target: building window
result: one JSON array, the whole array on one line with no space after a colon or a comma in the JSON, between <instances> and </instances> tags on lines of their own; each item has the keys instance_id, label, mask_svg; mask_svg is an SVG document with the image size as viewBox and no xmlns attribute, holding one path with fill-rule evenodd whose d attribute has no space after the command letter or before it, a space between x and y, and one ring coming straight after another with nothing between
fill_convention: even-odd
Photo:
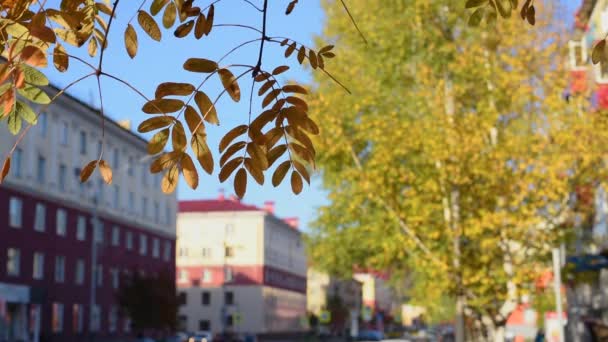
<instances>
[{"instance_id":1,"label":"building window","mask_svg":"<svg viewBox=\"0 0 608 342\"><path fill-rule=\"evenodd\" d=\"M132 232L128 231L125 234L125 241L126 249L128 250L132 250L133 246L133 236Z\"/></svg>"},{"instance_id":2,"label":"building window","mask_svg":"<svg viewBox=\"0 0 608 342\"><path fill-rule=\"evenodd\" d=\"M164 261L169 262L171 259L172 249L172 245L171 241L165 241L164 245L164 253L163 257Z\"/></svg>"},{"instance_id":3,"label":"building window","mask_svg":"<svg viewBox=\"0 0 608 342\"><path fill-rule=\"evenodd\" d=\"M41 232L45 232L45 225L46 209L44 204L38 203L37 202L35 209L35 215L34 230Z\"/></svg>"},{"instance_id":4,"label":"building window","mask_svg":"<svg viewBox=\"0 0 608 342\"><path fill-rule=\"evenodd\" d=\"M86 219L84 216L80 215L77 220L77 231L76 236L77 240L82 241L86 240Z\"/></svg>"},{"instance_id":5,"label":"building window","mask_svg":"<svg viewBox=\"0 0 608 342\"><path fill-rule=\"evenodd\" d=\"M199 330L204 331L210 331L210 321L208 320L200 320L199 323Z\"/></svg>"},{"instance_id":6,"label":"building window","mask_svg":"<svg viewBox=\"0 0 608 342\"><path fill-rule=\"evenodd\" d=\"M104 224L98 219L98 223L93 225L94 230L94 234L95 242L99 244L102 244L104 241Z\"/></svg>"},{"instance_id":7,"label":"building window","mask_svg":"<svg viewBox=\"0 0 608 342\"><path fill-rule=\"evenodd\" d=\"M103 285L103 266L98 264L96 268L96 275L97 287L102 287Z\"/></svg>"},{"instance_id":8,"label":"building window","mask_svg":"<svg viewBox=\"0 0 608 342\"><path fill-rule=\"evenodd\" d=\"M233 270L231 268L227 267L224 272L224 280L225 282L229 282L233 281Z\"/></svg>"},{"instance_id":9,"label":"building window","mask_svg":"<svg viewBox=\"0 0 608 342\"><path fill-rule=\"evenodd\" d=\"M67 167L63 164L62 163L59 167L58 183L59 189L59 190L63 192L66 191L66 187Z\"/></svg>"},{"instance_id":10,"label":"building window","mask_svg":"<svg viewBox=\"0 0 608 342\"><path fill-rule=\"evenodd\" d=\"M187 282L189 279L189 274L187 270L181 269L183 270L179 270L179 281L182 282Z\"/></svg>"},{"instance_id":11,"label":"building window","mask_svg":"<svg viewBox=\"0 0 608 342\"><path fill-rule=\"evenodd\" d=\"M153 247L152 254L154 258L159 258L160 256L160 242L158 238L154 238L152 242L153 242Z\"/></svg>"},{"instance_id":12,"label":"building window","mask_svg":"<svg viewBox=\"0 0 608 342\"><path fill-rule=\"evenodd\" d=\"M160 203L156 202L154 204L154 222L158 224L160 221L160 209L159 204Z\"/></svg>"},{"instance_id":13,"label":"building window","mask_svg":"<svg viewBox=\"0 0 608 342\"><path fill-rule=\"evenodd\" d=\"M142 200L142 215L145 219L147 216L148 211L147 207L148 205L147 198L143 197Z\"/></svg>"},{"instance_id":14,"label":"building window","mask_svg":"<svg viewBox=\"0 0 608 342\"><path fill-rule=\"evenodd\" d=\"M116 148L114 149L113 160L113 164L116 168L120 163L119 156L119 152L118 148Z\"/></svg>"},{"instance_id":15,"label":"building window","mask_svg":"<svg viewBox=\"0 0 608 342\"><path fill-rule=\"evenodd\" d=\"M128 159L128 163L127 170L128 176L133 176L134 174L134 159L131 155Z\"/></svg>"},{"instance_id":16,"label":"building window","mask_svg":"<svg viewBox=\"0 0 608 342\"><path fill-rule=\"evenodd\" d=\"M91 310L90 313L90 330L94 332L95 332L99 331L100 327L101 315L101 309L98 305L94 305Z\"/></svg>"},{"instance_id":17,"label":"building window","mask_svg":"<svg viewBox=\"0 0 608 342\"><path fill-rule=\"evenodd\" d=\"M189 248L183 247L179 249L179 256L182 257L188 257L189 252L188 249Z\"/></svg>"},{"instance_id":18,"label":"building window","mask_svg":"<svg viewBox=\"0 0 608 342\"><path fill-rule=\"evenodd\" d=\"M233 305L234 303L234 293L230 291L226 291L228 292L225 292L224 297L225 301L225 305Z\"/></svg>"},{"instance_id":19,"label":"building window","mask_svg":"<svg viewBox=\"0 0 608 342\"><path fill-rule=\"evenodd\" d=\"M21 199L16 197L11 197L9 201L9 225L14 228L20 228L22 225L22 208L23 204Z\"/></svg>"},{"instance_id":20,"label":"building window","mask_svg":"<svg viewBox=\"0 0 608 342\"><path fill-rule=\"evenodd\" d=\"M59 333L63 331L63 304L54 302L52 305L52 331L55 333Z\"/></svg>"},{"instance_id":21,"label":"building window","mask_svg":"<svg viewBox=\"0 0 608 342\"><path fill-rule=\"evenodd\" d=\"M66 211L62 209L58 209L56 213L56 231L57 235L62 236L66 236L67 230L67 215Z\"/></svg>"},{"instance_id":22,"label":"building window","mask_svg":"<svg viewBox=\"0 0 608 342\"><path fill-rule=\"evenodd\" d=\"M230 235L235 233L235 226L232 224L228 224L225 226L225 230L226 234Z\"/></svg>"},{"instance_id":23,"label":"building window","mask_svg":"<svg viewBox=\"0 0 608 342\"><path fill-rule=\"evenodd\" d=\"M81 155L86 155L87 151L87 136L85 131L80 131L79 144L79 150Z\"/></svg>"},{"instance_id":24,"label":"building window","mask_svg":"<svg viewBox=\"0 0 608 342\"><path fill-rule=\"evenodd\" d=\"M166 208L166 213L165 217L166 221L166 224L170 224L171 222L171 217L172 211L169 205L167 205Z\"/></svg>"},{"instance_id":25,"label":"building window","mask_svg":"<svg viewBox=\"0 0 608 342\"><path fill-rule=\"evenodd\" d=\"M148 186L148 179L149 169L149 165L144 165L142 169L142 185L144 186Z\"/></svg>"},{"instance_id":26,"label":"building window","mask_svg":"<svg viewBox=\"0 0 608 342\"><path fill-rule=\"evenodd\" d=\"M202 279L203 283L210 283L212 280L212 274L210 270L206 269L204 269L202 275Z\"/></svg>"},{"instance_id":27,"label":"building window","mask_svg":"<svg viewBox=\"0 0 608 342\"><path fill-rule=\"evenodd\" d=\"M12 169L14 176L18 177L18 178L22 176L22 161L23 153L21 149L20 148L16 148L14 152L13 152L11 164L12 164Z\"/></svg>"},{"instance_id":28,"label":"building window","mask_svg":"<svg viewBox=\"0 0 608 342\"><path fill-rule=\"evenodd\" d=\"M56 256L55 261L55 282L59 283L63 283L65 279L65 257L63 256Z\"/></svg>"},{"instance_id":29,"label":"building window","mask_svg":"<svg viewBox=\"0 0 608 342\"><path fill-rule=\"evenodd\" d=\"M205 258L211 258L211 248L207 247L203 247L205 248L202 248L202 257Z\"/></svg>"},{"instance_id":30,"label":"building window","mask_svg":"<svg viewBox=\"0 0 608 342\"><path fill-rule=\"evenodd\" d=\"M234 248L229 246L228 245L225 249L225 256L228 257L234 257Z\"/></svg>"},{"instance_id":31,"label":"building window","mask_svg":"<svg viewBox=\"0 0 608 342\"><path fill-rule=\"evenodd\" d=\"M135 210L135 197L134 192L129 192L128 199L129 202L128 203L129 212L133 213Z\"/></svg>"},{"instance_id":32,"label":"building window","mask_svg":"<svg viewBox=\"0 0 608 342\"><path fill-rule=\"evenodd\" d=\"M146 255L147 253L147 236L143 234L140 234L139 249L140 254L142 255Z\"/></svg>"},{"instance_id":33,"label":"building window","mask_svg":"<svg viewBox=\"0 0 608 342\"><path fill-rule=\"evenodd\" d=\"M119 246L120 244L120 231L118 226L113 226L112 233L112 246Z\"/></svg>"},{"instance_id":34,"label":"building window","mask_svg":"<svg viewBox=\"0 0 608 342\"><path fill-rule=\"evenodd\" d=\"M112 285L113 290L114 289L118 289L119 287L119 270L115 268L110 270Z\"/></svg>"},{"instance_id":35,"label":"building window","mask_svg":"<svg viewBox=\"0 0 608 342\"><path fill-rule=\"evenodd\" d=\"M183 331L187 331L187 316L181 315L178 318L178 330Z\"/></svg>"},{"instance_id":36,"label":"building window","mask_svg":"<svg viewBox=\"0 0 608 342\"><path fill-rule=\"evenodd\" d=\"M47 123L48 117L47 119L48 114L44 112L41 112L37 119L37 125L39 128L40 132L40 136L43 138L45 138L47 133L47 127L48 121Z\"/></svg>"},{"instance_id":37,"label":"building window","mask_svg":"<svg viewBox=\"0 0 608 342\"><path fill-rule=\"evenodd\" d=\"M66 121L62 121L61 123L60 130L60 143L65 146L66 145L68 145L69 139L69 126L67 122Z\"/></svg>"},{"instance_id":38,"label":"building window","mask_svg":"<svg viewBox=\"0 0 608 342\"><path fill-rule=\"evenodd\" d=\"M228 314L230 315L227 315L226 319L226 323L227 327L232 327L234 324L234 316L232 314Z\"/></svg>"},{"instance_id":39,"label":"building window","mask_svg":"<svg viewBox=\"0 0 608 342\"><path fill-rule=\"evenodd\" d=\"M120 190L118 186L119 185L114 185L114 200L113 198L114 209L119 209L120 205Z\"/></svg>"},{"instance_id":40,"label":"building window","mask_svg":"<svg viewBox=\"0 0 608 342\"><path fill-rule=\"evenodd\" d=\"M8 248L7 253L7 263L6 267L8 277L9 276L15 276L15 277L19 276L20 272L20 250L16 248Z\"/></svg>"},{"instance_id":41,"label":"building window","mask_svg":"<svg viewBox=\"0 0 608 342\"><path fill-rule=\"evenodd\" d=\"M85 263L84 259L79 259L76 261L75 270L75 282L78 286L84 284L85 274Z\"/></svg>"},{"instance_id":42,"label":"building window","mask_svg":"<svg viewBox=\"0 0 608 342\"><path fill-rule=\"evenodd\" d=\"M117 307L111 307L109 311L109 318L108 316L109 322L109 331L112 332L116 332L117 328L118 316L118 312L116 308Z\"/></svg>"},{"instance_id":43,"label":"building window","mask_svg":"<svg viewBox=\"0 0 608 342\"><path fill-rule=\"evenodd\" d=\"M38 156L37 167L37 179L38 183L42 184L45 182L46 162L46 158L40 155Z\"/></svg>"},{"instance_id":44,"label":"building window","mask_svg":"<svg viewBox=\"0 0 608 342\"><path fill-rule=\"evenodd\" d=\"M205 291L203 292L202 293L202 305L206 306L210 305L211 295L210 297L210 292L206 291Z\"/></svg>"},{"instance_id":45,"label":"building window","mask_svg":"<svg viewBox=\"0 0 608 342\"><path fill-rule=\"evenodd\" d=\"M73 304L72 310L73 328L73 332L76 333L82 333L84 328L84 317L83 306L79 304Z\"/></svg>"},{"instance_id":46,"label":"building window","mask_svg":"<svg viewBox=\"0 0 608 342\"><path fill-rule=\"evenodd\" d=\"M40 280L42 280L44 276L44 254L39 252L35 252L33 256L33 279Z\"/></svg>"},{"instance_id":47,"label":"building window","mask_svg":"<svg viewBox=\"0 0 608 342\"><path fill-rule=\"evenodd\" d=\"M180 306L182 306L187 305L187 294L184 292L180 292L178 296L178 302Z\"/></svg>"},{"instance_id":48,"label":"building window","mask_svg":"<svg viewBox=\"0 0 608 342\"><path fill-rule=\"evenodd\" d=\"M568 45L569 45L569 60L571 69L578 69L586 67L587 57L587 50L585 41L584 37L579 41L570 41Z\"/></svg>"}]
</instances>

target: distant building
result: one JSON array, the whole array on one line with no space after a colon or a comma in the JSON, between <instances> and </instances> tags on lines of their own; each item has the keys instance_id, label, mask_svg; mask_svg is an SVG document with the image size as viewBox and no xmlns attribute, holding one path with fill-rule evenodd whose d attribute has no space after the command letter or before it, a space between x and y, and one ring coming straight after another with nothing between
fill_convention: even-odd
<instances>
[{"instance_id":1,"label":"distant building","mask_svg":"<svg viewBox=\"0 0 608 342\"><path fill-rule=\"evenodd\" d=\"M317 271L313 269L309 269L307 279L307 309L309 313L319 316L323 310L331 313L331 322L327 325L329 329L334 332L342 332L347 333L357 325L362 306L362 283L354 279L341 279L333 277L326 273Z\"/></svg>"},{"instance_id":2,"label":"distant building","mask_svg":"<svg viewBox=\"0 0 608 342\"><path fill-rule=\"evenodd\" d=\"M218 199L180 202L177 223L177 284L181 302L180 321L183 329L188 331L207 330L214 333L227 332L264 334L298 332L306 328L306 258L301 234L298 230L296 219L282 220L273 215L273 203L267 202L264 209L242 203L235 199L227 199L221 195Z\"/></svg>"},{"instance_id":3,"label":"distant building","mask_svg":"<svg viewBox=\"0 0 608 342\"><path fill-rule=\"evenodd\" d=\"M363 309L371 313L371 319L367 324L382 330L387 319L396 309L401 307L401 303L398 302L395 295L388 284L388 275L380 272L361 272L354 275L355 279L362 283L362 287Z\"/></svg>"},{"instance_id":4,"label":"distant building","mask_svg":"<svg viewBox=\"0 0 608 342\"><path fill-rule=\"evenodd\" d=\"M122 275L135 271L148 273L163 272L174 273L176 197L161 194L160 179L149 174L147 163L138 162L146 156L146 141L105 117L105 134L104 157L114 170L114 185L103 185L97 172L86 185L79 182L80 168L90 161L98 158L101 146L101 117L98 111L64 93L39 117L38 122L28 133L13 154L11 172L0 189L0 341L36 341L43 335L55 341L73 342L86 340L90 333L106 341L130 335L128 317L122 316L115 300L115 293L121 282ZM5 120L0 123L0 157L4 157L17 138L8 134ZM99 228L94 232L92 218L95 211L100 221ZM52 97L58 90L49 87L49 92ZM94 264L96 273L94 287L92 271Z\"/></svg>"}]
</instances>

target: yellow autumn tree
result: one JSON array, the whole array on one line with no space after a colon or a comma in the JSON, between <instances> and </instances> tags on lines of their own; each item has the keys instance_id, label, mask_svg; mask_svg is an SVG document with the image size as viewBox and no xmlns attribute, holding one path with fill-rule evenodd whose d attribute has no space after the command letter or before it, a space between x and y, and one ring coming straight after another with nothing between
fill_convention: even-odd
<instances>
[{"instance_id":1,"label":"yellow autumn tree","mask_svg":"<svg viewBox=\"0 0 608 342\"><path fill-rule=\"evenodd\" d=\"M342 96L338 86L317 77L312 112L325 121L317 141L319 165L331 204L321 208L316 226L308 240L315 265L340 274L352 272L354 266L390 270L411 270L420 274L429 294L449 294L456 303L457 326L469 322L471 340L501 339L502 328L512 310L550 261L550 250L569 236L573 208L570 197L578 186L603 176L602 146L608 141L604 116L579 112L561 96L567 85L563 29L540 17L535 28L508 20L491 31L469 27L460 2L445 1L389 1L378 4L353 4L350 11L361 20L362 31L371 33L372 47L363 46L348 29L334 2L325 2L328 18L324 34L336 38L337 51L350 63L331 67L337 78L352 80L352 97ZM417 290L412 301L424 304L433 301ZM541 15L551 17L551 4L542 7Z\"/></svg>"}]
</instances>

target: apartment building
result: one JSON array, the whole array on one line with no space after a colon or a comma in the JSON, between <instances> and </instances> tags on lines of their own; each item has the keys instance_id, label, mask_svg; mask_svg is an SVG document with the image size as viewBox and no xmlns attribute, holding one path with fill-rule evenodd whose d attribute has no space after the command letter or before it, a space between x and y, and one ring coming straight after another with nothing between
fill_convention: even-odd
<instances>
[{"instance_id":1,"label":"apartment building","mask_svg":"<svg viewBox=\"0 0 608 342\"><path fill-rule=\"evenodd\" d=\"M158 178L149 174L145 140L105 117L105 132L104 157L114 169L113 185L104 185L96 172L88 183L81 184L78 177L81 167L98 157L101 147L101 118L99 111L64 93L40 116L37 124L29 132L13 154L11 172L0 188L0 341L37 341L43 337L62 342L82 341L92 334L107 341L130 334L129 318L121 315L114 296L124 276L133 272L175 272L175 218L177 203L176 197L162 194ZM17 139L6 131L5 120L0 125L0 154L3 158ZM58 90L50 87L46 90L52 97Z\"/></svg>"},{"instance_id":2,"label":"apartment building","mask_svg":"<svg viewBox=\"0 0 608 342\"><path fill-rule=\"evenodd\" d=\"M261 208L243 203L234 198L228 199L221 195L216 200L180 201L177 222L177 285L181 302L180 321L183 330L189 331L206 330L215 333L228 332L258 334L288 333L303 331L306 325L306 258L301 234L297 227L297 219L281 220L273 214L273 204L268 202Z\"/></svg>"}]
</instances>

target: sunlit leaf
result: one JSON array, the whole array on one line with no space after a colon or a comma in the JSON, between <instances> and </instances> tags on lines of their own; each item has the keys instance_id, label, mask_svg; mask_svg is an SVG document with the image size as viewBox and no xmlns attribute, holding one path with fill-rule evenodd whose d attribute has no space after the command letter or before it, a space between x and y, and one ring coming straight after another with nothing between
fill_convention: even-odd
<instances>
[{"instance_id":1,"label":"sunlit leaf","mask_svg":"<svg viewBox=\"0 0 608 342\"><path fill-rule=\"evenodd\" d=\"M205 33L206 25L206 20L205 15L201 13L198 17L195 24L194 33L196 39L200 39Z\"/></svg>"},{"instance_id":2,"label":"sunlit leaf","mask_svg":"<svg viewBox=\"0 0 608 342\"><path fill-rule=\"evenodd\" d=\"M174 36L180 38L182 38L186 36L191 32L194 27L194 20L189 20L189 21L182 24L178 26L174 32Z\"/></svg>"},{"instance_id":3,"label":"sunlit leaf","mask_svg":"<svg viewBox=\"0 0 608 342\"><path fill-rule=\"evenodd\" d=\"M241 165L244 159L243 157L236 157L225 164L221 169L218 177L219 177L220 182L223 182L230 177L230 176L239 165Z\"/></svg>"},{"instance_id":4,"label":"sunlit leaf","mask_svg":"<svg viewBox=\"0 0 608 342\"><path fill-rule=\"evenodd\" d=\"M191 158L188 154L184 153L181 162L182 170L184 178L187 184L193 189L197 189L199 184L199 178L198 173L194 164Z\"/></svg>"},{"instance_id":5,"label":"sunlit leaf","mask_svg":"<svg viewBox=\"0 0 608 342\"><path fill-rule=\"evenodd\" d=\"M293 171L291 175L291 184L292 190L296 195L300 193L301 192L303 188L303 184L301 176L297 172Z\"/></svg>"},{"instance_id":6,"label":"sunlit leaf","mask_svg":"<svg viewBox=\"0 0 608 342\"><path fill-rule=\"evenodd\" d=\"M191 144L194 154L202 168L209 174L213 173L214 166L213 157L210 150L208 146L204 135L197 133L192 135Z\"/></svg>"},{"instance_id":7,"label":"sunlit leaf","mask_svg":"<svg viewBox=\"0 0 608 342\"><path fill-rule=\"evenodd\" d=\"M282 182L290 168L290 164L291 165L290 161L285 161L278 166L275 171L272 178L272 183L274 187L276 187Z\"/></svg>"},{"instance_id":8,"label":"sunlit leaf","mask_svg":"<svg viewBox=\"0 0 608 342\"><path fill-rule=\"evenodd\" d=\"M189 95L196 89L193 85L186 83L165 82L158 85L155 94L155 98L162 98L169 95L184 96Z\"/></svg>"},{"instance_id":9,"label":"sunlit leaf","mask_svg":"<svg viewBox=\"0 0 608 342\"><path fill-rule=\"evenodd\" d=\"M25 46L21 52L21 59L23 62L36 67L47 67L47 58L45 53L39 48L33 45Z\"/></svg>"},{"instance_id":10,"label":"sunlit leaf","mask_svg":"<svg viewBox=\"0 0 608 342\"><path fill-rule=\"evenodd\" d=\"M184 127L180 121L176 121L173 127L172 134L172 139L173 149L176 151L184 151L186 147L187 143L187 139L185 133Z\"/></svg>"},{"instance_id":11,"label":"sunlit leaf","mask_svg":"<svg viewBox=\"0 0 608 342\"><path fill-rule=\"evenodd\" d=\"M240 125L236 127L235 127L228 132L221 140L219 144L219 152L222 153L229 145L234 139L243 134L247 132L248 126L246 125Z\"/></svg>"},{"instance_id":12,"label":"sunlit leaf","mask_svg":"<svg viewBox=\"0 0 608 342\"><path fill-rule=\"evenodd\" d=\"M278 75L290 69L289 68L289 67L285 65L281 66L279 66L275 68L272 72L272 75Z\"/></svg>"},{"instance_id":13,"label":"sunlit leaf","mask_svg":"<svg viewBox=\"0 0 608 342\"><path fill-rule=\"evenodd\" d=\"M138 47L137 35L132 25L128 24L124 34L124 38L125 46L130 57L130 58L134 58L135 57L137 53Z\"/></svg>"},{"instance_id":14,"label":"sunlit leaf","mask_svg":"<svg viewBox=\"0 0 608 342\"><path fill-rule=\"evenodd\" d=\"M226 162L236 153L244 148L247 144L245 141L240 141L233 144L229 147L227 148L223 154L220 159L220 164L219 162L220 167L223 167Z\"/></svg>"},{"instance_id":15,"label":"sunlit leaf","mask_svg":"<svg viewBox=\"0 0 608 342\"><path fill-rule=\"evenodd\" d=\"M20 95L29 100L36 103L43 104L48 104L52 101L45 92L37 87L27 85L17 90Z\"/></svg>"},{"instance_id":16,"label":"sunlit leaf","mask_svg":"<svg viewBox=\"0 0 608 342\"><path fill-rule=\"evenodd\" d=\"M138 13L138 21L141 27L152 39L156 41L160 41L162 36L160 29L158 25L151 15L144 11L140 10Z\"/></svg>"},{"instance_id":17,"label":"sunlit leaf","mask_svg":"<svg viewBox=\"0 0 608 342\"><path fill-rule=\"evenodd\" d=\"M184 104L183 100L173 99L168 99L163 98L159 99L155 99L148 102L142 107L142 112L149 114L153 114L170 113L175 112L183 108Z\"/></svg>"},{"instance_id":18,"label":"sunlit leaf","mask_svg":"<svg viewBox=\"0 0 608 342\"><path fill-rule=\"evenodd\" d=\"M113 174L111 167L104 161L106 160L100 160L98 166L99 166L99 170L102 177L102 178L106 184L112 184Z\"/></svg>"},{"instance_id":19,"label":"sunlit leaf","mask_svg":"<svg viewBox=\"0 0 608 342\"><path fill-rule=\"evenodd\" d=\"M154 135L150 140L148 144L147 149L148 154L153 155L162 152L166 145L168 141L170 133L170 128L165 128Z\"/></svg>"},{"instance_id":20,"label":"sunlit leaf","mask_svg":"<svg viewBox=\"0 0 608 342\"><path fill-rule=\"evenodd\" d=\"M212 124L218 125L219 121L215 107L209 98L204 92L198 91L195 96L195 101L202 115L204 120Z\"/></svg>"},{"instance_id":21,"label":"sunlit leaf","mask_svg":"<svg viewBox=\"0 0 608 342\"><path fill-rule=\"evenodd\" d=\"M193 72L210 73L216 71L218 68L218 64L214 61L206 59L200 58L190 58L184 63L183 67L185 70Z\"/></svg>"},{"instance_id":22,"label":"sunlit leaf","mask_svg":"<svg viewBox=\"0 0 608 342\"><path fill-rule=\"evenodd\" d=\"M234 181L234 189L236 194L239 198L243 197L246 191L247 183L247 175L246 170L242 168L237 171Z\"/></svg>"},{"instance_id":23,"label":"sunlit leaf","mask_svg":"<svg viewBox=\"0 0 608 342\"><path fill-rule=\"evenodd\" d=\"M177 166L172 166L165 174L162 179L161 186L161 190L166 194L170 194L174 192L177 186L179 178L179 170Z\"/></svg>"},{"instance_id":24,"label":"sunlit leaf","mask_svg":"<svg viewBox=\"0 0 608 342\"><path fill-rule=\"evenodd\" d=\"M95 170L97 168L98 162L99 161L95 160L90 162L81 170L80 175L80 179L81 183L83 183L87 181Z\"/></svg>"},{"instance_id":25,"label":"sunlit leaf","mask_svg":"<svg viewBox=\"0 0 608 342\"><path fill-rule=\"evenodd\" d=\"M261 169L258 168L251 158L246 158L244 162L245 167L249 173L259 185L263 185L264 183L264 174Z\"/></svg>"},{"instance_id":26,"label":"sunlit leaf","mask_svg":"<svg viewBox=\"0 0 608 342\"><path fill-rule=\"evenodd\" d=\"M2 168L0 172L0 183L1 185L8 174L10 170L11 164L11 158L9 155L4 161Z\"/></svg>"},{"instance_id":27,"label":"sunlit leaf","mask_svg":"<svg viewBox=\"0 0 608 342\"><path fill-rule=\"evenodd\" d=\"M188 105L184 112L185 119L191 133L197 132L200 134L204 134L205 130L204 124L200 116L192 106Z\"/></svg>"},{"instance_id":28,"label":"sunlit leaf","mask_svg":"<svg viewBox=\"0 0 608 342\"><path fill-rule=\"evenodd\" d=\"M235 102L240 102L240 95L241 95L239 86L235 77L228 69L220 69L218 72L219 75L224 88Z\"/></svg>"},{"instance_id":29,"label":"sunlit leaf","mask_svg":"<svg viewBox=\"0 0 608 342\"><path fill-rule=\"evenodd\" d=\"M177 10L175 5L173 2L169 2L169 3L165 8L162 21L163 22L163 26L168 29L172 27L175 21L176 17L176 12Z\"/></svg>"}]
</instances>

